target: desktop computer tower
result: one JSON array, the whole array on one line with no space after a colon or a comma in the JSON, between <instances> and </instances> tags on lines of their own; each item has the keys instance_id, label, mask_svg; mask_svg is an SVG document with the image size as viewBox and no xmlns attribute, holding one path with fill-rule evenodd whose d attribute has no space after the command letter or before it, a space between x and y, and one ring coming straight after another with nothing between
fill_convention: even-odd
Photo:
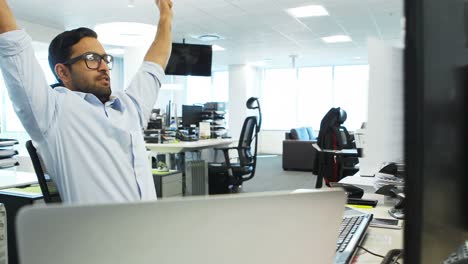
<instances>
[{"instance_id":1,"label":"desktop computer tower","mask_svg":"<svg viewBox=\"0 0 468 264\"><path fill-rule=\"evenodd\" d=\"M227 194L231 192L230 187L229 175L228 170L224 165L225 164L215 163L210 163L209 170L209 194Z\"/></svg>"}]
</instances>

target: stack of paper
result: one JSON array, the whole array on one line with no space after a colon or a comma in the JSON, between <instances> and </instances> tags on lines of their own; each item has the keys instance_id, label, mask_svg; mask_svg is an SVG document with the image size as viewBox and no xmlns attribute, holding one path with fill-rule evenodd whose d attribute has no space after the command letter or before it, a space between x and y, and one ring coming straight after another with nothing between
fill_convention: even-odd
<instances>
[{"instance_id":1,"label":"stack of paper","mask_svg":"<svg viewBox=\"0 0 468 264\"><path fill-rule=\"evenodd\" d=\"M11 167L19 165L19 164L15 156L19 153L15 150L10 148L14 145L18 144L18 141L13 139L0 139L0 169L10 168Z\"/></svg>"},{"instance_id":2,"label":"stack of paper","mask_svg":"<svg viewBox=\"0 0 468 264\"><path fill-rule=\"evenodd\" d=\"M395 187L399 187L403 188L404 186L404 178L401 176L405 173L400 170L404 170L404 165L400 163L398 166L399 167L398 171L399 170L396 174L397 176L390 174L379 172L375 174L375 181L374 185L376 189L379 189L384 186L389 185L394 185Z\"/></svg>"},{"instance_id":3,"label":"stack of paper","mask_svg":"<svg viewBox=\"0 0 468 264\"><path fill-rule=\"evenodd\" d=\"M0 159L0 169L7 168L8 168L19 165L17 159L12 157L13 158Z\"/></svg>"}]
</instances>

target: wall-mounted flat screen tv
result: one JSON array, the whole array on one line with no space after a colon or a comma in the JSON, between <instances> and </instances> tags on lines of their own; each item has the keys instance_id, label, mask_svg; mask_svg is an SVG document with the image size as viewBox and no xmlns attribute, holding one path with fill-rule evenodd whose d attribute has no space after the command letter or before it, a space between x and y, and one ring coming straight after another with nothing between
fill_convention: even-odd
<instances>
[{"instance_id":1,"label":"wall-mounted flat screen tv","mask_svg":"<svg viewBox=\"0 0 468 264\"><path fill-rule=\"evenodd\" d=\"M203 76L211 76L212 58L212 46L210 45L184 44L178 43L173 43L171 55L167 66L165 71L166 75L180 75Z\"/></svg>"}]
</instances>

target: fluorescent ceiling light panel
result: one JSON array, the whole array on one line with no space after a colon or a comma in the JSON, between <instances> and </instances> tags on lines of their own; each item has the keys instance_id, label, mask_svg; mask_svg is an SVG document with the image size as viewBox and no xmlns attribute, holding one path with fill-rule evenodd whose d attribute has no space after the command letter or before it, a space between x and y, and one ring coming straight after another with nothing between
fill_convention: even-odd
<instances>
[{"instance_id":1,"label":"fluorescent ceiling light panel","mask_svg":"<svg viewBox=\"0 0 468 264\"><path fill-rule=\"evenodd\" d=\"M333 36L323 37L322 40L327 43L334 43L349 42L353 40L349 37L350 36L345 35L335 35Z\"/></svg>"},{"instance_id":2,"label":"fluorescent ceiling light panel","mask_svg":"<svg viewBox=\"0 0 468 264\"><path fill-rule=\"evenodd\" d=\"M311 17L316 16L329 16L328 12L323 6L319 5L308 5L310 6L306 6L295 8L291 8L286 10L288 13L297 18Z\"/></svg>"},{"instance_id":3,"label":"fluorescent ceiling light panel","mask_svg":"<svg viewBox=\"0 0 468 264\"><path fill-rule=\"evenodd\" d=\"M223 51L226 49L218 45L212 45L212 50L215 51Z\"/></svg>"},{"instance_id":4,"label":"fluorescent ceiling light panel","mask_svg":"<svg viewBox=\"0 0 468 264\"><path fill-rule=\"evenodd\" d=\"M111 22L113 23L100 24L95 26L94 29L97 32L99 41L104 44L110 45L121 46L142 46L149 45L153 40L157 30L156 26L147 24L130 22Z\"/></svg>"}]
</instances>

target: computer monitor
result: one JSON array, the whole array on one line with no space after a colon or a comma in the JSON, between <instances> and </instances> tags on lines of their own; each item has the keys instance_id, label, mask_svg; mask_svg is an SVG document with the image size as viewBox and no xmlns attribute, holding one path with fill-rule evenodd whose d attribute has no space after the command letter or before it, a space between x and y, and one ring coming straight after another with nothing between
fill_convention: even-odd
<instances>
[{"instance_id":1,"label":"computer monitor","mask_svg":"<svg viewBox=\"0 0 468 264\"><path fill-rule=\"evenodd\" d=\"M212 60L212 46L210 45L187 44L183 43L173 43L171 55L166 68L164 72L168 75L181 75L204 76L211 76Z\"/></svg>"},{"instance_id":2,"label":"computer monitor","mask_svg":"<svg viewBox=\"0 0 468 264\"><path fill-rule=\"evenodd\" d=\"M440 263L463 242L468 239L468 197L467 154L466 141L468 137L466 120L468 101L467 95L468 57L467 47L468 39L468 2L456 0L407 0L405 4L406 29L405 50L405 145L407 174L405 195L407 199L405 216L404 263Z\"/></svg>"},{"instance_id":3,"label":"computer monitor","mask_svg":"<svg viewBox=\"0 0 468 264\"><path fill-rule=\"evenodd\" d=\"M192 105L183 105L182 108L182 124L184 128L189 128L193 125L198 127L201 120L203 108L202 106Z\"/></svg>"},{"instance_id":4,"label":"computer monitor","mask_svg":"<svg viewBox=\"0 0 468 264\"><path fill-rule=\"evenodd\" d=\"M326 190L298 193L282 192L269 192L201 197L188 197L151 202L79 206L36 206L21 210L16 218L19 255L22 264L141 263L180 264L184 263L199 264L238 264L256 264L260 263L281 264L332 263L335 257L336 243L344 211L345 193L341 190Z\"/></svg>"}]
</instances>

